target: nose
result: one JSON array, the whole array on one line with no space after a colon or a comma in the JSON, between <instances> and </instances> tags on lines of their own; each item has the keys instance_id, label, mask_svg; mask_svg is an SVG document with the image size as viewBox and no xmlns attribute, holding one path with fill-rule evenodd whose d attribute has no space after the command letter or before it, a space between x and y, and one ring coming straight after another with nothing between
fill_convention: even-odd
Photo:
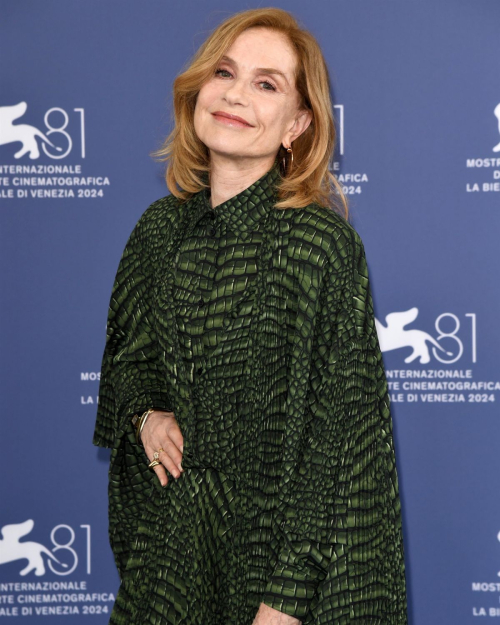
<instances>
[{"instance_id":1,"label":"nose","mask_svg":"<svg viewBox=\"0 0 500 625\"><path fill-rule=\"evenodd\" d=\"M225 94L225 98L229 104L237 104L248 105L248 96L245 85L243 80L236 79L227 84Z\"/></svg>"}]
</instances>

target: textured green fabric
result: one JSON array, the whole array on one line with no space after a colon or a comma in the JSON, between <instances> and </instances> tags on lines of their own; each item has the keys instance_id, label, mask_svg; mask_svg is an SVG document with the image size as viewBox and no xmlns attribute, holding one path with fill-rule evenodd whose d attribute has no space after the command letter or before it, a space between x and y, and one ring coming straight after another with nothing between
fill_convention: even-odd
<instances>
[{"instance_id":1,"label":"textured green fabric","mask_svg":"<svg viewBox=\"0 0 500 625\"><path fill-rule=\"evenodd\" d=\"M367 266L362 241L351 225L335 212L315 204L299 209L275 209L275 184L280 176L277 162L270 171L246 189L212 210L205 190L183 203L171 195L157 200L143 214L129 238L120 262L110 301L106 343L102 364L98 411L93 443L112 448L109 475L109 532L121 582L110 624L251 625L261 601L310 625L407 624L405 576L400 504L388 390L375 325ZM150 406L173 410L184 436L183 475L163 488L148 467L145 452L135 442L130 417Z\"/></svg>"}]
</instances>

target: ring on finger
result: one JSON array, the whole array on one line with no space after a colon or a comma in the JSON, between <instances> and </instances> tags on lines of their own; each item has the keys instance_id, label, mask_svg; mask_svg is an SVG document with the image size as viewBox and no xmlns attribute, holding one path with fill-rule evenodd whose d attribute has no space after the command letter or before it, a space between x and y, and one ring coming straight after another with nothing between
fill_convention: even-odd
<instances>
[{"instance_id":1,"label":"ring on finger","mask_svg":"<svg viewBox=\"0 0 500 625\"><path fill-rule=\"evenodd\" d=\"M158 449L160 450L154 452L153 456L153 460L148 464L148 468L153 469L162 463L159 460L159 454L165 450L162 447Z\"/></svg>"}]
</instances>

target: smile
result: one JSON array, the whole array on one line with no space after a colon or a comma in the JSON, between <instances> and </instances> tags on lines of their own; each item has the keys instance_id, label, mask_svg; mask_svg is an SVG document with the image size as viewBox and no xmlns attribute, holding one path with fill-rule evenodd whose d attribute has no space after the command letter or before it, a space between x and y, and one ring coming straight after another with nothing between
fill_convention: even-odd
<instances>
[{"instance_id":1,"label":"smile","mask_svg":"<svg viewBox=\"0 0 500 625\"><path fill-rule=\"evenodd\" d=\"M214 114L212 114L213 118L219 122L229 126L238 127L244 127L249 128L253 126L239 119L236 119L217 113Z\"/></svg>"}]
</instances>

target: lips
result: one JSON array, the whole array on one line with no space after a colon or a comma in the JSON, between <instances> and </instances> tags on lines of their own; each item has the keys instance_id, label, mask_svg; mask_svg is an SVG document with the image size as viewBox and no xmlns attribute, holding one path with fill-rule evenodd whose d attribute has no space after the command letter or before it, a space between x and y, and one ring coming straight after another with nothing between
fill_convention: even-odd
<instances>
[{"instance_id":1,"label":"lips","mask_svg":"<svg viewBox=\"0 0 500 625\"><path fill-rule=\"evenodd\" d=\"M252 127L252 125L242 118L238 116L227 113L221 111L217 111L211 114L217 118L223 118L237 122L241 122L240 123L249 127Z\"/></svg>"}]
</instances>

